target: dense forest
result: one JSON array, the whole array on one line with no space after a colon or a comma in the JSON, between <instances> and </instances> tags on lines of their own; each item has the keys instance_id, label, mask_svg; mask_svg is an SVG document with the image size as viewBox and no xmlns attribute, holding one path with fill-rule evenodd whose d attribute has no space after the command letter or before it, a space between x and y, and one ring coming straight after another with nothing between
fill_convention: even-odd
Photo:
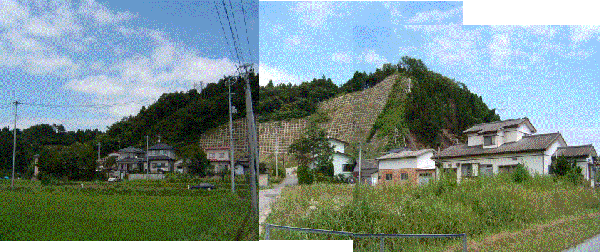
<instances>
[{"instance_id":1,"label":"dense forest","mask_svg":"<svg viewBox=\"0 0 600 252\"><path fill-rule=\"evenodd\" d=\"M259 122L275 121L306 117L316 112L317 108L319 102L335 97L339 95L363 90L372 87L397 71L397 66L390 64L384 64L382 68L372 73L360 72L356 71L351 79L339 87L331 81L331 79L324 76L318 79L314 79L297 85L281 83L276 85L271 81L265 86L259 88L260 99L257 110L258 118Z\"/></svg>"},{"instance_id":2,"label":"dense forest","mask_svg":"<svg viewBox=\"0 0 600 252\"><path fill-rule=\"evenodd\" d=\"M194 89L185 92L167 93L162 95L158 101L147 108L143 107L137 115L125 118L109 127L106 133L100 136L99 140L106 149L112 151L129 146L144 147L146 142L145 135L150 136L150 142L156 142L159 135L162 142L169 143L176 148L180 148L196 142L204 132L208 130L228 122L228 89L225 78L215 83L208 84L199 93ZM245 88L243 80L227 77L227 81L232 81L232 103L238 112L232 116L234 120L245 117ZM258 75L252 73L250 77L254 110L258 105L258 79Z\"/></svg>"},{"instance_id":3,"label":"dense forest","mask_svg":"<svg viewBox=\"0 0 600 252\"><path fill-rule=\"evenodd\" d=\"M282 120L305 117L315 113L319 102L344 94L360 91L371 88L392 74L399 74L410 78L412 85L411 92L405 93L405 89L396 83L386 105L383 112L379 116L369 136L369 140L376 134L381 137L389 137L393 134L399 134L404 135L412 133L422 145L433 147L438 147L441 143L442 130L446 129L456 135L460 136L464 130L474 124L499 120L500 119L493 109L489 109L480 96L470 92L466 85L432 71L420 60L406 56L397 64L385 64L371 73L361 72L355 72L352 78L339 87L326 77L299 84L301 85L283 84L275 85L271 82L266 86L260 88L260 99L257 111L260 121Z\"/></svg>"},{"instance_id":4,"label":"dense forest","mask_svg":"<svg viewBox=\"0 0 600 252\"><path fill-rule=\"evenodd\" d=\"M466 85L444 76L440 74L429 70L421 60L416 59L404 56L400 66L412 80L413 85L411 91L407 96L405 111L405 119L411 132L415 134L419 142L431 147L438 147L441 142L442 129L449 129L453 134L461 136L463 131L475 124L500 120L494 109L489 109L487 105L483 102L482 97L469 91Z\"/></svg>"},{"instance_id":5,"label":"dense forest","mask_svg":"<svg viewBox=\"0 0 600 252\"><path fill-rule=\"evenodd\" d=\"M245 117L245 86L243 80L236 77L227 77L215 83L208 83L199 93L195 88L186 92L165 93L153 104L147 107L143 107L137 115L126 117L108 127L107 131L89 130L66 131L63 125L47 124L35 125L23 130L17 130L17 138L16 173L28 178L32 172L32 163L34 155L40 154L40 169L51 166L45 172L53 174L58 177L67 177L71 179L94 179L95 162L97 155L97 144L101 143L101 155L105 156L110 153L129 146L145 149L147 134L150 138L150 145L157 142L159 135L161 140L175 147L180 155L193 157L196 153L191 153L202 133L228 121L228 90L227 81L232 82L232 103L238 111L234 116L234 120ZM0 132L0 176L9 176L12 169L13 129L3 128ZM250 81L254 108L258 107L258 74L250 73Z\"/></svg>"}]
</instances>

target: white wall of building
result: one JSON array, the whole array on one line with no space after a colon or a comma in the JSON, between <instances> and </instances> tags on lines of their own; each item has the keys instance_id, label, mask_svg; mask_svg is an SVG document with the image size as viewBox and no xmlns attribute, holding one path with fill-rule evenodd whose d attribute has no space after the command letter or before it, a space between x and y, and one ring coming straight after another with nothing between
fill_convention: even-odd
<instances>
[{"instance_id":1,"label":"white wall of building","mask_svg":"<svg viewBox=\"0 0 600 252\"><path fill-rule=\"evenodd\" d=\"M477 165L473 165L473 175L478 176L478 169L479 165L492 165L494 174L499 173L499 167L506 165L516 165L522 162L527 167L531 174L539 173L537 174L548 174L544 173L543 164L542 164L544 155L540 152L536 153L507 155L507 154L495 156L488 156L468 158L461 158L449 159L442 161L443 168L450 168L459 167L458 171L460 174L460 164L468 163L473 164L479 164Z\"/></svg>"},{"instance_id":2,"label":"white wall of building","mask_svg":"<svg viewBox=\"0 0 600 252\"><path fill-rule=\"evenodd\" d=\"M483 136L482 136L475 134L469 134L468 137L468 146L472 146L483 145Z\"/></svg>"},{"instance_id":3,"label":"white wall of building","mask_svg":"<svg viewBox=\"0 0 600 252\"><path fill-rule=\"evenodd\" d=\"M352 163L352 159L349 157L345 155L342 155L338 153L334 153L332 157L333 161L334 172L334 176L340 174L352 174L352 172L343 172L343 165L346 164L350 164Z\"/></svg>"},{"instance_id":4,"label":"white wall of building","mask_svg":"<svg viewBox=\"0 0 600 252\"><path fill-rule=\"evenodd\" d=\"M341 142L334 139L329 139L330 146L331 145L332 145L334 149L334 153L335 152L345 153L345 144Z\"/></svg>"},{"instance_id":5,"label":"white wall of building","mask_svg":"<svg viewBox=\"0 0 600 252\"><path fill-rule=\"evenodd\" d=\"M433 156L433 152L428 152L416 157L411 158L393 159L389 159L379 160L378 165L379 169L407 169L411 168L426 169L435 169L435 162L432 158Z\"/></svg>"}]
</instances>

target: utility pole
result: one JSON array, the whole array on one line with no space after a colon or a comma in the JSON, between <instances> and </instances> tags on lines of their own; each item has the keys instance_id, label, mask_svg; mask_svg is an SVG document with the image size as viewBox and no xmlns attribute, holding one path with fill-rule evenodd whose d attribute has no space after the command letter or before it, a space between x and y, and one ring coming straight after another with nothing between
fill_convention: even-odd
<instances>
[{"instance_id":1,"label":"utility pole","mask_svg":"<svg viewBox=\"0 0 600 252\"><path fill-rule=\"evenodd\" d=\"M101 142L98 142L98 162L100 159L100 154Z\"/></svg>"},{"instance_id":2,"label":"utility pole","mask_svg":"<svg viewBox=\"0 0 600 252\"><path fill-rule=\"evenodd\" d=\"M234 152L233 136L232 117L233 109L231 102L231 95L232 97L231 88L231 82L230 80L226 78L227 83L228 81L229 105L229 128L230 134L229 138L230 144L229 143L230 149L230 161L231 183L231 187L232 193L235 193L235 173Z\"/></svg>"},{"instance_id":3,"label":"utility pole","mask_svg":"<svg viewBox=\"0 0 600 252\"><path fill-rule=\"evenodd\" d=\"M359 160L358 164L359 178L358 177L359 183L362 183L361 178L362 180L361 174L362 166L361 168L362 160L362 141L360 141L359 144Z\"/></svg>"},{"instance_id":4,"label":"utility pole","mask_svg":"<svg viewBox=\"0 0 600 252\"><path fill-rule=\"evenodd\" d=\"M150 167L149 160L148 155L149 157L148 142L148 135L146 135L146 173L149 174Z\"/></svg>"},{"instance_id":5,"label":"utility pole","mask_svg":"<svg viewBox=\"0 0 600 252\"><path fill-rule=\"evenodd\" d=\"M249 157L250 174L252 209L255 216L259 215L258 214L258 195L256 181L258 180L258 176L259 154L257 148L257 137L254 117L252 105L251 89L250 87L248 67L249 68L253 66L250 64L245 64L239 67L245 69L245 87L246 116L248 127L248 138L250 154Z\"/></svg>"},{"instance_id":6,"label":"utility pole","mask_svg":"<svg viewBox=\"0 0 600 252\"><path fill-rule=\"evenodd\" d=\"M15 108L14 121L13 136L14 134L13 145L13 151L12 170L11 189L14 189L14 181L15 171L16 151L16 132L17 112L17 107L20 103L17 101L14 102Z\"/></svg>"},{"instance_id":7,"label":"utility pole","mask_svg":"<svg viewBox=\"0 0 600 252\"><path fill-rule=\"evenodd\" d=\"M278 160L279 144L279 127L277 127L276 134L276 148L275 155L276 173L276 177L279 177L278 172Z\"/></svg>"}]
</instances>

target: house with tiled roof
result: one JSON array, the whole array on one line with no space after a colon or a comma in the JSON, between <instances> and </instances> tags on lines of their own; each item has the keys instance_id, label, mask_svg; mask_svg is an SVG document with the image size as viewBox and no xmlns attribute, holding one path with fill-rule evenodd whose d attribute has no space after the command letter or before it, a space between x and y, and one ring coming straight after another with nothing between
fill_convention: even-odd
<instances>
[{"instance_id":1,"label":"house with tiled roof","mask_svg":"<svg viewBox=\"0 0 600 252\"><path fill-rule=\"evenodd\" d=\"M175 172L175 162L177 158L175 154L175 149L171 146L164 143L161 143L159 138L158 143L148 148L148 166L150 170L149 172L152 173Z\"/></svg>"},{"instance_id":2,"label":"house with tiled roof","mask_svg":"<svg viewBox=\"0 0 600 252\"><path fill-rule=\"evenodd\" d=\"M429 180L435 177L435 163L432 158L435 151L431 149L416 150L418 151L405 150L393 151L375 159L378 161L379 183L402 183L406 182L416 184L425 184L429 182Z\"/></svg>"},{"instance_id":3,"label":"house with tiled roof","mask_svg":"<svg viewBox=\"0 0 600 252\"><path fill-rule=\"evenodd\" d=\"M532 174L551 174L552 157L559 148L566 148L567 144L560 133L535 134L537 131L528 118L520 118L475 125L464 131L467 136L467 143L451 146L439 152L435 157L439 164L439 168L456 171L458 181L467 177L485 176L505 172L512 172L519 163L524 164Z\"/></svg>"},{"instance_id":4,"label":"house with tiled roof","mask_svg":"<svg viewBox=\"0 0 600 252\"><path fill-rule=\"evenodd\" d=\"M597 180L597 173L596 168L595 161L598 161L598 156L596 151L592 144L587 145L559 147L554 156L554 157L563 156L575 162L577 166L579 166L585 179L591 182L592 187Z\"/></svg>"}]
</instances>

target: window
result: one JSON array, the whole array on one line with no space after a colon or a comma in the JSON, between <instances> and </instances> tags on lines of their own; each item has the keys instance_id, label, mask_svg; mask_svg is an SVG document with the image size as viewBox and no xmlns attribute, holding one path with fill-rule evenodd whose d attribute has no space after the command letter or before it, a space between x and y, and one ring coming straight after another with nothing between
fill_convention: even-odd
<instances>
[{"instance_id":1,"label":"window","mask_svg":"<svg viewBox=\"0 0 600 252\"><path fill-rule=\"evenodd\" d=\"M408 178L408 173L401 173L401 180L407 180Z\"/></svg>"},{"instance_id":2,"label":"window","mask_svg":"<svg viewBox=\"0 0 600 252\"><path fill-rule=\"evenodd\" d=\"M344 172L353 172L353 168L354 168L352 164L343 164L342 167Z\"/></svg>"},{"instance_id":3,"label":"window","mask_svg":"<svg viewBox=\"0 0 600 252\"><path fill-rule=\"evenodd\" d=\"M224 158L224 153L219 153L219 158L222 158L220 159Z\"/></svg>"},{"instance_id":4,"label":"window","mask_svg":"<svg viewBox=\"0 0 600 252\"><path fill-rule=\"evenodd\" d=\"M495 145L495 141L493 140L495 140L494 136L484 136L484 146L488 146Z\"/></svg>"},{"instance_id":5,"label":"window","mask_svg":"<svg viewBox=\"0 0 600 252\"><path fill-rule=\"evenodd\" d=\"M213 159L215 155L214 153L210 153L209 156L212 160Z\"/></svg>"},{"instance_id":6,"label":"window","mask_svg":"<svg viewBox=\"0 0 600 252\"><path fill-rule=\"evenodd\" d=\"M480 176L488 176L493 175L493 165L488 164L484 164L480 166Z\"/></svg>"},{"instance_id":7,"label":"window","mask_svg":"<svg viewBox=\"0 0 600 252\"><path fill-rule=\"evenodd\" d=\"M473 176L472 169L472 164L462 164L461 167L461 176L464 177L469 177Z\"/></svg>"},{"instance_id":8,"label":"window","mask_svg":"<svg viewBox=\"0 0 600 252\"><path fill-rule=\"evenodd\" d=\"M499 172L502 173L511 173L515 171L516 167L516 165L502 165L504 166L499 166Z\"/></svg>"},{"instance_id":9,"label":"window","mask_svg":"<svg viewBox=\"0 0 600 252\"><path fill-rule=\"evenodd\" d=\"M392 180L392 174L385 174L386 176L386 180L389 180L387 181Z\"/></svg>"}]
</instances>

